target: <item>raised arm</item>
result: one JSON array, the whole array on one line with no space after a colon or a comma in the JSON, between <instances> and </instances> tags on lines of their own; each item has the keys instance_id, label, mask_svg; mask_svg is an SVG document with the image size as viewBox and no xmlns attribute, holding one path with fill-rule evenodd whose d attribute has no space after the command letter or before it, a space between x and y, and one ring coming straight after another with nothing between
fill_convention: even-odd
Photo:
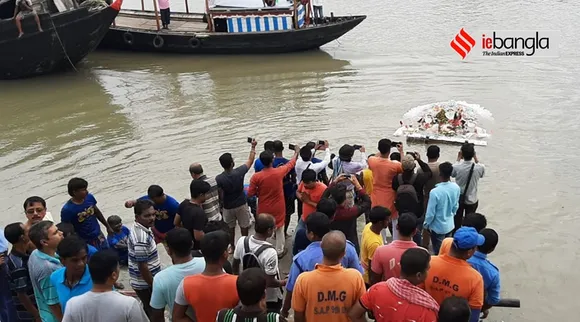
<instances>
[{"instance_id":1,"label":"raised arm","mask_svg":"<svg viewBox=\"0 0 580 322\"><path fill-rule=\"evenodd\" d=\"M245 164L249 170L252 166L252 165L254 162L256 154L256 150L255 150L257 143L256 139L255 141L254 139L251 144L251 148L248 159Z\"/></svg>"}]
</instances>

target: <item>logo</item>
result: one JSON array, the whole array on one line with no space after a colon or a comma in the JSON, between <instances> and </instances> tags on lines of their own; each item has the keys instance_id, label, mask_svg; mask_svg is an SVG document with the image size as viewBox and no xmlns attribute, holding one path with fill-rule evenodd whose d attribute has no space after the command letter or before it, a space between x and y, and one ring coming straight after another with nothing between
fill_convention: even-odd
<instances>
[{"instance_id":1,"label":"logo","mask_svg":"<svg viewBox=\"0 0 580 322\"><path fill-rule=\"evenodd\" d=\"M509 57L513 56L518 57L558 57L560 35L559 31L547 31L525 30L521 31L505 30L491 30L481 31L477 34L481 35L481 43L476 42L474 38L462 28L450 43L451 48L464 59L472 52L471 56L480 57Z\"/></svg>"},{"instance_id":2,"label":"logo","mask_svg":"<svg viewBox=\"0 0 580 322\"><path fill-rule=\"evenodd\" d=\"M476 41L462 28L460 31L451 42L450 45L464 60L466 57L476 44Z\"/></svg>"}]
</instances>

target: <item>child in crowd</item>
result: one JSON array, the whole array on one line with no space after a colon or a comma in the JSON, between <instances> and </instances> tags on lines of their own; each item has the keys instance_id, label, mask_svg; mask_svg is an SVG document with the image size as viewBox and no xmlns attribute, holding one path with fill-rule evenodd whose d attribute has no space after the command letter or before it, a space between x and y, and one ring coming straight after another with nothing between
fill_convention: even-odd
<instances>
[{"instance_id":1,"label":"child in crowd","mask_svg":"<svg viewBox=\"0 0 580 322\"><path fill-rule=\"evenodd\" d=\"M115 249L119 257L120 261L120 265L124 266L128 266L128 239L130 231L127 227L122 224L122 219L116 215L112 215L107 218L107 221L111 227L114 233L108 235L107 239L110 246Z\"/></svg>"}]
</instances>

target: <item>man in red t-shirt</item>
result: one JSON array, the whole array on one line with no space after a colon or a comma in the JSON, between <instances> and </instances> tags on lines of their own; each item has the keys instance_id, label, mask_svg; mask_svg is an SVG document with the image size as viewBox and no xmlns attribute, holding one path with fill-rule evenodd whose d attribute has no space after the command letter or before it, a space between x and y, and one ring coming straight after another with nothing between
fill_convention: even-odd
<instances>
[{"instance_id":1,"label":"man in red t-shirt","mask_svg":"<svg viewBox=\"0 0 580 322\"><path fill-rule=\"evenodd\" d=\"M250 186L248 192L248 197L258 196L258 213L266 213L272 215L276 220L276 248L279 258L283 257L287 252L285 248L285 237L284 230L286 210L283 187L283 178L294 168L298 154L299 148L297 147L294 155L289 162L276 168L272 167L273 161L273 155L271 151L265 151L261 153L259 158L264 167L263 170L253 175L250 180Z\"/></svg>"},{"instance_id":2,"label":"man in red t-shirt","mask_svg":"<svg viewBox=\"0 0 580 322\"><path fill-rule=\"evenodd\" d=\"M305 228L305 220L311 213L316 212L316 208L318 203L321 199L327 187L325 184L317 181L317 173L311 169L307 169L303 171L302 177L302 181L299 186L297 192L297 197L302 203L302 213L301 220L299 221L296 229Z\"/></svg>"},{"instance_id":3,"label":"man in red t-shirt","mask_svg":"<svg viewBox=\"0 0 580 322\"><path fill-rule=\"evenodd\" d=\"M435 300L426 292L417 286L425 281L429 267L431 256L425 249L419 248L412 248L405 251L401 258L401 278L391 278L385 282L381 282L372 286L361 298L350 311L349 315L353 322L366 321L365 314L367 311L373 314L377 322L398 321L436 322L439 306Z\"/></svg>"}]
</instances>

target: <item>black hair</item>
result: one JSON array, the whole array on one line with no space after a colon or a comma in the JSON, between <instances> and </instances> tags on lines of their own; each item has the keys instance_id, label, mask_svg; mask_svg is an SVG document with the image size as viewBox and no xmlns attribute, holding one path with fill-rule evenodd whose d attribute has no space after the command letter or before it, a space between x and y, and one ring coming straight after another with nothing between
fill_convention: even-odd
<instances>
[{"instance_id":1,"label":"black hair","mask_svg":"<svg viewBox=\"0 0 580 322\"><path fill-rule=\"evenodd\" d=\"M20 237L24 235L25 231L23 227L21 222L16 222L18 223L12 223L4 227L4 236L8 242L12 244L16 244L20 241Z\"/></svg>"},{"instance_id":2,"label":"black hair","mask_svg":"<svg viewBox=\"0 0 580 322\"><path fill-rule=\"evenodd\" d=\"M152 207L154 207L154 203L150 200L146 199L140 199L135 202L134 208L134 212L135 216L140 216L148 209Z\"/></svg>"},{"instance_id":3,"label":"black hair","mask_svg":"<svg viewBox=\"0 0 580 322\"><path fill-rule=\"evenodd\" d=\"M346 189L345 185L336 185L329 188L324 193L329 195L337 204L338 205L342 204L346 199Z\"/></svg>"},{"instance_id":4,"label":"black hair","mask_svg":"<svg viewBox=\"0 0 580 322\"><path fill-rule=\"evenodd\" d=\"M272 164L273 160L273 156L272 151L268 150L261 152L259 158L262 163L265 166L263 167L268 167Z\"/></svg>"},{"instance_id":5,"label":"black hair","mask_svg":"<svg viewBox=\"0 0 580 322\"><path fill-rule=\"evenodd\" d=\"M440 148L436 145L432 145L427 148L427 152L426 154L428 159L436 159L440 157Z\"/></svg>"},{"instance_id":6,"label":"black hair","mask_svg":"<svg viewBox=\"0 0 580 322\"><path fill-rule=\"evenodd\" d=\"M88 187L88 182L84 179L75 177L75 178L70 179L67 185L68 193L72 198L74 196L74 192L83 189L87 189Z\"/></svg>"},{"instance_id":7,"label":"black hair","mask_svg":"<svg viewBox=\"0 0 580 322\"><path fill-rule=\"evenodd\" d=\"M409 248L402 254L400 262L401 269L401 273L407 276L412 276L418 273L425 273L428 269L431 256L428 251L422 248Z\"/></svg>"},{"instance_id":8,"label":"black hair","mask_svg":"<svg viewBox=\"0 0 580 322\"><path fill-rule=\"evenodd\" d=\"M305 162L310 161L312 157L312 153L311 148L307 147L309 146L305 146L301 148L299 152L300 158Z\"/></svg>"},{"instance_id":9,"label":"black hair","mask_svg":"<svg viewBox=\"0 0 580 322\"><path fill-rule=\"evenodd\" d=\"M310 169L307 169L303 171L302 176L302 180L304 183L308 183L315 182L317 179L317 174L314 170Z\"/></svg>"},{"instance_id":10,"label":"black hair","mask_svg":"<svg viewBox=\"0 0 580 322\"><path fill-rule=\"evenodd\" d=\"M499 240L499 236L495 230L488 228L482 229L479 233L484 236L485 240L484 244L482 246L478 246L478 250L484 254L488 254L492 252L498 244Z\"/></svg>"},{"instance_id":11,"label":"black hair","mask_svg":"<svg viewBox=\"0 0 580 322\"><path fill-rule=\"evenodd\" d=\"M219 158L220 165L225 169L229 169L233 166L234 162L233 158L231 154L232 153L223 153Z\"/></svg>"},{"instance_id":12,"label":"black hair","mask_svg":"<svg viewBox=\"0 0 580 322\"><path fill-rule=\"evenodd\" d=\"M397 229L401 236L407 237L411 237L415 231L417 227L417 217L412 213L404 213L399 216L396 229Z\"/></svg>"},{"instance_id":13,"label":"black hair","mask_svg":"<svg viewBox=\"0 0 580 322\"><path fill-rule=\"evenodd\" d=\"M226 252L229 244L229 236L225 232L221 231L216 231L205 234L200 243L200 249L203 255L206 262L210 264L217 264L223 257L224 252Z\"/></svg>"},{"instance_id":14,"label":"black hair","mask_svg":"<svg viewBox=\"0 0 580 322\"><path fill-rule=\"evenodd\" d=\"M64 259L69 258L76 256L84 249L88 256L88 247L86 242L82 239L76 235L71 235L66 237L61 241L57 247L57 252L60 258Z\"/></svg>"},{"instance_id":15,"label":"black hair","mask_svg":"<svg viewBox=\"0 0 580 322\"><path fill-rule=\"evenodd\" d=\"M193 199L198 198L198 197L207 193L211 190L211 185L207 182L203 180L192 180L190 184L190 194Z\"/></svg>"},{"instance_id":16,"label":"black hair","mask_svg":"<svg viewBox=\"0 0 580 322\"><path fill-rule=\"evenodd\" d=\"M453 165L449 162L444 162L439 165L439 172L441 177L447 179L448 179L451 177L453 170Z\"/></svg>"},{"instance_id":17,"label":"black hair","mask_svg":"<svg viewBox=\"0 0 580 322\"><path fill-rule=\"evenodd\" d=\"M54 225L52 221L43 220L33 225L30 229L28 234L30 239L37 249L42 250L43 248L41 241L44 240L48 240L48 229Z\"/></svg>"},{"instance_id":18,"label":"black hair","mask_svg":"<svg viewBox=\"0 0 580 322\"><path fill-rule=\"evenodd\" d=\"M203 230L205 234L216 231L223 231L227 233L229 236L229 227L225 222L221 221L208 221Z\"/></svg>"},{"instance_id":19,"label":"black hair","mask_svg":"<svg viewBox=\"0 0 580 322\"><path fill-rule=\"evenodd\" d=\"M315 148L316 147L316 143L312 141L311 141L307 143L306 142L305 147L308 147L309 150L311 150Z\"/></svg>"},{"instance_id":20,"label":"black hair","mask_svg":"<svg viewBox=\"0 0 580 322\"><path fill-rule=\"evenodd\" d=\"M23 206L25 211L27 207L32 206L32 204L37 203L41 203L44 208L46 208L46 201L42 198L38 196L31 196L26 199Z\"/></svg>"},{"instance_id":21,"label":"black hair","mask_svg":"<svg viewBox=\"0 0 580 322\"><path fill-rule=\"evenodd\" d=\"M308 215L305 222L307 232L311 232L317 237L321 238L330 231L330 225L331 221L326 214L318 212L313 213Z\"/></svg>"},{"instance_id":22,"label":"black hair","mask_svg":"<svg viewBox=\"0 0 580 322\"><path fill-rule=\"evenodd\" d=\"M267 214L258 214L255 218L255 232L261 234L265 234L270 229L274 229L276 228L274 216Z\"/></svg>"},{"instance_id":23,"label":"black hair","mask_svg":"<svg viewBox=\"0 0 580 322\"><path fill-rule=\"evenodd\" d=\"M243 270L238 277L236 284L238 296L242 304L247 306L254 305L258 303L264 298L267 284L267 280L264 272L261 268L253 267Z\"/></svg>"},{"instance_id":24,"label":"black hair","mask_svg":"<svg viewBox=\"0 0 580 322\"><path fill-rule=\"evenodd\" d=\"M380 206L376 206L371 209L369 216L369 219L371 223L376 223L385 221L385 220L391 216L391 212L388 208Z\"/></svg>"},{"instance_id":25,"label":"black hair","mask_svg":"<svg viewBox=\"0 0 580 322\"><path fill-rule=\"evenodd\" d=\"M268 151L273 152L273 150L274 142L269 140L264 143L264 151Z\"/></svg>"},{"instance_id":26,"label":"black hair","mask_svg":"<svg viewBox=\"0 0 580 322\"><path fill-rule=\"evenodd\" d=\"M118 216L116 215L112 215L107 218L107 222L109 225L113 225L118 223L122 223L122 219Z\"/></svg>"},{"instance_id":27,"label":"black hair","mask_svg":"<svg viewBox=\"0 0 580 322\"><path fill-rule=\"evenodd\" d=\"M185 257L191 254L191 249L193 245L193 238L191 234L186 228L177 227L167 232L166 237L166 242L169 248L176 256L181 257Z\"/></svg>"},{"instance_id":28,"label":"black hair","mask_svg":"<svg viewBox=\"0 0 580 322\"><path fill-rule=\"evenodd\" d=\"M199 175L203 174L203 166L202 168L201 164L193 164L192 166L191 164L189 170L191 174Z\"/></svg>"},{"instance_id":29,"label":"black hair","mask_svg":"<svg viewBox=\"0 0 580 322\"><path fill-rule=\"evenodd\" d=\"M475 153L474 144L470 143L464 143L461 148L461 153L464 160L469 161L474 157Z\"/></svg>"},{"instance_id":30,"label":"black hair","mask_svg":"<svg viewBox=\"0 0 580 322\"><path fill-rule=\"evenodd\" d=\"M391 140L387 139L380 139L378 143L378 149L381 154L387 154L390 152L391 148Z\"/></svg>"},{"instance_id":31,"label":"black hair","mask_svg":"<svg viewBox=\"0 0 580 322\"><path fill-rule=\"evenodd\" d=\"M350 146L352 145L344 144L339 150L339 159L342 161L346 162L350 162L351 161L355 151L354 147Z\"/></svg>"},{"instance_id":32,"label":"black hair","mask_svg":"<svg viewBox=\"0 0 580 322\"><path fill-rule=\"evenodd\" d=\"M470 321L471 309L467 300L463 298L452 296L447 298L441 303L438 314L438 322L466 322Z\"/></svg>"},{"instance_id":33,"label":"black hair","mask_svg":"<svg viewBox=\"0 0 580 322\"><path fill-rule=\"evenodd\" d=\"M273 140L273 152L277 152L278 153L283 152L284 149L283 142L279 140L275 140L274 142Z\"/></svg>"},{"instance_id":34,"label":"black hair","mask_svg":"<svg viewBox=\"0 0 580 322\"><path fill-rule=\"evenodd\" d=\"M88 263L88 267L91 278L94 284L106 284L107 281L111 276L117 270L119 263L119 257L116 251L109 249L104 250L100 251L91 256Z\"/></svg>"},{"instance_id":35,"label":"black hair","mask_svg":"<svg viewBox=\"0 0 580 322\"><path fill-rule=\"evenodd\" d=\"M150 185L148 189L147 194L150 199L151 199L164 196L164 191L162 187L158 185Z\"/></svg>"},{"instance_id":36,"label":"black hair","mask_svg":"<svg viewBox=\"0 0 580 322\"><path fill-rule=\"evenodd\" d=\"M401 156L399 152L392 152L390 156L390 160L395 161L399 161L400 163L401 159Z\"/></svg>"},{"instance_id":37,"label":"black hair","mask_svg":"<svg viewBox=\"0 0 580 322\"><path fill-rule=\"evenodd\" d=\"M322 198L318 203L316 209L317 212L324 213L328 218L332 219L334 216L336 212L337 204L335 200L327 198Z\"/></svg>"},{"instance_id":38,"label":"black hair","mask_svg":"<svg viewBox=\"0 0 580 322\"><path fill-rule=\"evenodd\" d=\"M60 231L63 233L63 237L67 237L71 235L75 235L76 233L73 224L65 222L62 222L56 225L59 231Z\"/></svg>"},{"instance_id":39,"label":"black hair","mask_svg":"<svg viewBox=\"0 0 580 322\"><path fill-rule=\"evenodd\" d=\"M468 213L470 214L466 214L462 223L462 226L467 227L472 227L476 229L476 231L480 232L482 230L487 227L487 220L485 216L483 214L479 213Z\"/></svg>"}]
</instances>

